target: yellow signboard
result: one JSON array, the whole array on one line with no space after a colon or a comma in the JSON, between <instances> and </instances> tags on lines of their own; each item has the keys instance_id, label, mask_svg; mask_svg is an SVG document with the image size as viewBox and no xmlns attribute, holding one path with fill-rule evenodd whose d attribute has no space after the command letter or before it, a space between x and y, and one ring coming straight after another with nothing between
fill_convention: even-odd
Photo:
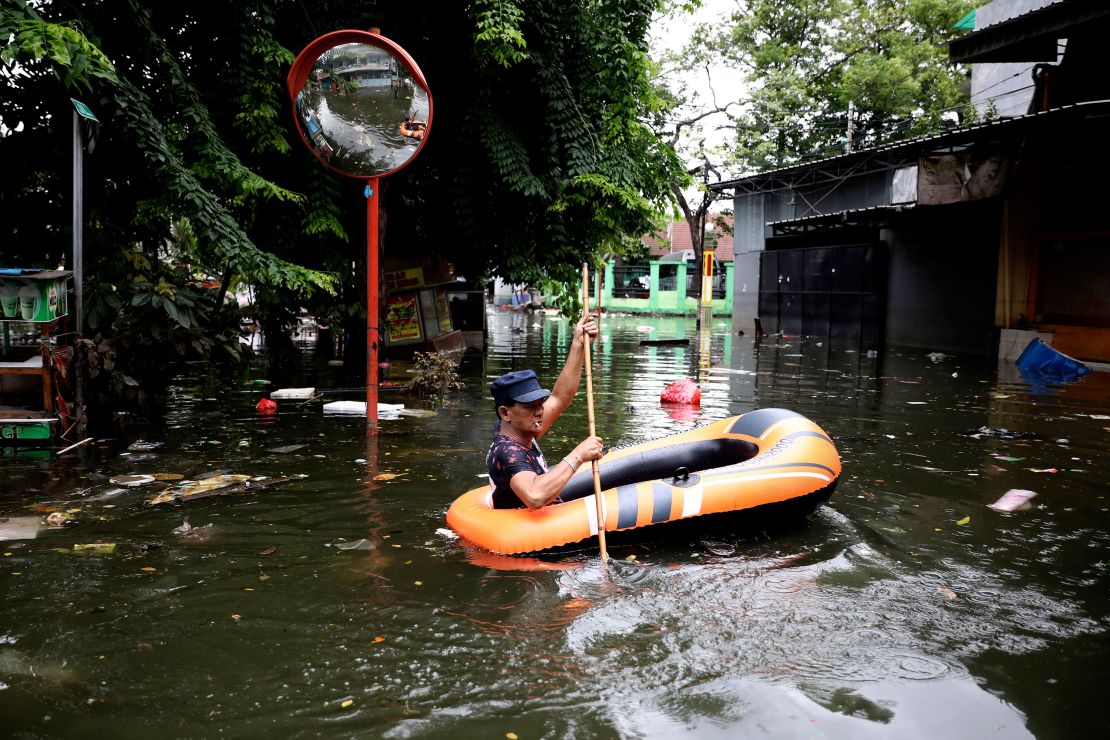
<instances>
[{"instance_id":1,"label":"yellow signboard","mask_svg":"<svg viewBox=\"0 0 1110 740\"><path fill-rule=\"evenodd\" d=\"M387 272L385 274L385 286L387 291L402 290L410 289L420 287L424 285L424 273L423 268L417 267L400 270Z\"/></svg>"}]
</instances>

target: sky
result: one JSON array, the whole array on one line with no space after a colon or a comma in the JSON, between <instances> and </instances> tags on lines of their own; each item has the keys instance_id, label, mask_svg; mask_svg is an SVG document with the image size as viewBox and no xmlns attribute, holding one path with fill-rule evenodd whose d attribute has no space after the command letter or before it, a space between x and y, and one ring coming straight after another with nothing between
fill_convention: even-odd
<instances>
[{"instance_id":1,"label":"sky","mask_svg":"<svg viewBox=\"0 0 1110 740\"><path fill-rule=\"evenodd\" d=\"M690 40L698 25L725 18L738 8L738 0L703 0L701 8L691 15L687 14L657 17L650 30L652 57L658 52L681 50ZM724 105L727 101L743 99L743 80L738 70L722 66L711 66L709 72L712 82L711 88L704 68L686 75L682 80L705 101L703 107L713 107L712 93L716 93L717 105ZM726 124L727 120L722 114L704 119L704 130L708 145L726 146L731 138L729 131L717 131L714 127ZM736 173L721 172L727 178Z\"/></svg>"}]
</instances>

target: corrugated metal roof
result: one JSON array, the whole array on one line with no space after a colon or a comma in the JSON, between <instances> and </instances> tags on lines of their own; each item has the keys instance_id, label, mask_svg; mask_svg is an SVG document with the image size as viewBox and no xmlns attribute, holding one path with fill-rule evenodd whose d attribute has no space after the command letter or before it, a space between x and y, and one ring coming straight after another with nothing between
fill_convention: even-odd
<instances>
[{"instance_id":1,"label":"corrugated metal roof","mask_svg":"<svg viewBox=\"0 0 1110 740\"><path fill-rule=\"evenodd\" d=\"M1041 61L1054 61L1058 53L1057 39L1068 37L1073 30L1089 31L1092 23L1104 23L1110 16L1110 8L1105 0L1057 0L1050 2L999 3L995 2L978 10L975 30L948 42L950 60L955 62L982 63Z\"/></svg>"},{"instance_id":2,"label":"corrugated metal roof","mask_svg":"<svg viewBox=\"0 0 1110 740\"><path fill-rule=\"evenodd\" d=\"M980 31L995 25L1036 14L1053 5L1059 5L1073 0L1025 0L1025 2L1010 0L1010 2L996 0L974 11L976 23L973 29Z\"/></svg>"},{"instance_id":3,"label":"corrugated metal roof","mask_svg":"<svg viewBox=\"0 0 1110 740\"><path fill-rule=\"evenodd\" d=\"M776 177L787 173L815 168L834 163L848 162L861 159L877 154L893 152L903 149L923 148L933 143L939 143L947 139L960 139L966 135L993 130L1001 131L1009 127L1016 127L1033 119L1064 115L1085 108L1096 110L1102 108L1110 109L1110 100L1083 102L1005 119L949 129L935 134L890 143L868 149L802 162L763 172L710 185L709 190L720 191L742 184Z\"/></svg>"}]
</instances>

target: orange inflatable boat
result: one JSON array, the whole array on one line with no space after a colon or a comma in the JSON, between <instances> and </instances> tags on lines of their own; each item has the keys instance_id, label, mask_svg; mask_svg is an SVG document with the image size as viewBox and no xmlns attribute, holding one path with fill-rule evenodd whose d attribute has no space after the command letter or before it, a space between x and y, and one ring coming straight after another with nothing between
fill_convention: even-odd
<instances>
[{"instance_id":1,"label":"orange inflatable boat","mask_svg":"<svg viewBox=\"0 0 1110 740\"><path fill-rule=\"evenodd\" d=\"M403 136L415 139L422 139L426 129L426 124L421 121L414 121L414 128L409 128L406 122L402 122L399 128L400 132Z\"/></svg>"},{"instance_id":2,"label":"orange inflatable boat","mask_svg":"<svg viewBox=\"0 0 1110 740\"><path fill-rule=\"evenodd\" d=\"M657 440L610 451L599 464L605 532L615 532L712 514L742 511L766 505L794 501L807 513L831 495L842 469L834 443L820 427L800 414L784 409L761 409ZM564 501L537 509L492 509L489 485L469 491L458 498L447 512L447 525L470 543L499 554L518 554L558 547L598 536L598 524L591 468L585 464L570 480L561 495Z\"/></svg>"}]
</instances>

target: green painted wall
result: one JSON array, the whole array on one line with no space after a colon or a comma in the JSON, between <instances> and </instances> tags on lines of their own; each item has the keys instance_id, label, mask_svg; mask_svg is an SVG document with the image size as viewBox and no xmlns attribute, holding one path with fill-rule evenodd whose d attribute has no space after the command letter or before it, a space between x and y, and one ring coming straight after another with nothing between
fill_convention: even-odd
<instances>
[{"instance_id":1,"label":"green painted wall","mask_svg":"<svg viewBox=\"0 0 1110 740\"><path fill-rule=\"evenodd\" d=\"M610 263L606 264L602 306L605 311L635 314L660 315L693 315L697 313L698 305L697 297L686 296L686 284L687 264L677 264L676 286L678 290L664 291L659 289L660 262L649 262L650 274L649 298L618 298L613 296L612 287L614 283L614 264ZM732 262L725 262L725 298L712 300L713 316L731 317L734 276Z\"/></svg>"}]
</instances>

